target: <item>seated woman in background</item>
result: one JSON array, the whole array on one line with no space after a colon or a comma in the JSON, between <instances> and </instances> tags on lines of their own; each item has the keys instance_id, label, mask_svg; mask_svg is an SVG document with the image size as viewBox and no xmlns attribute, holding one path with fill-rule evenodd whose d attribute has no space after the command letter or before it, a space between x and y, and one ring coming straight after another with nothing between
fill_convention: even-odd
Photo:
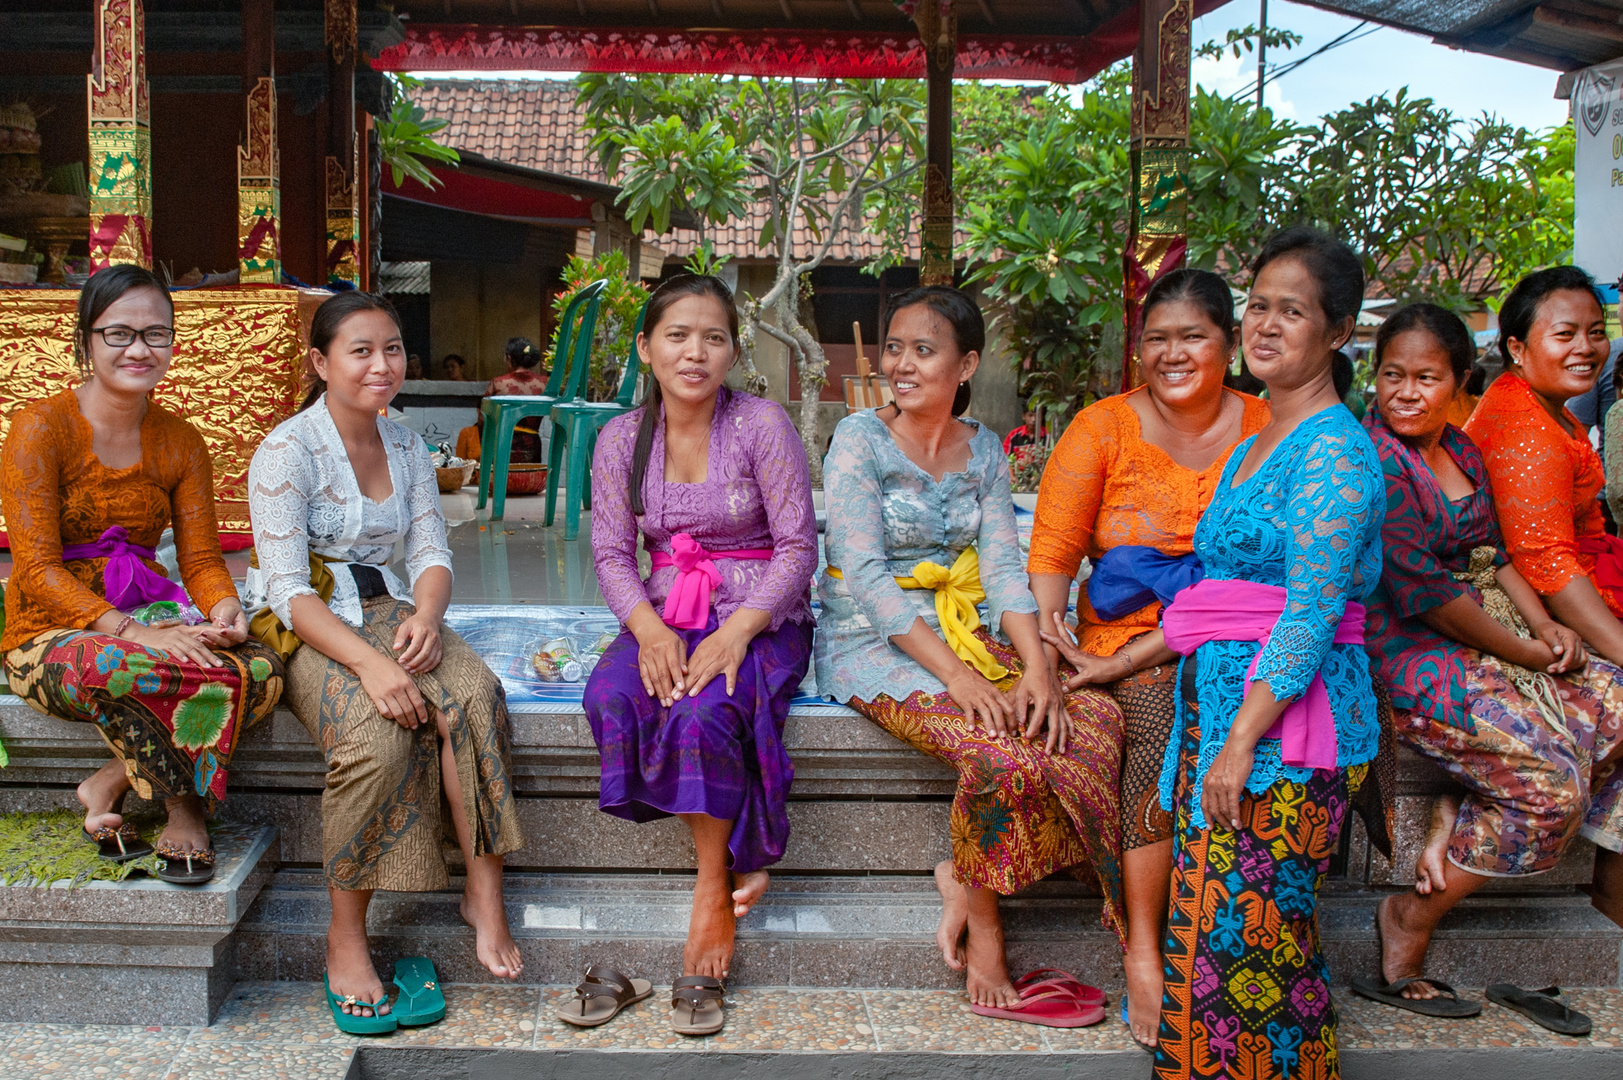
<instances>
[{"instance_id":1,"label":"seated woman in background","mask_svg":"<svg viewBox=\"0 0 1623 1080\"><path fill-rule=\"evenodd\" d=\"M542 395L548 378L537 370L542 358L540 349L527 338L515 337L508 340L504 349L505 372L489 382L485 397L514 395ZM522 421L514 430L510 458L511 463L537 463L541 461L540 419ZM481 412L474 423L458 433L457 456L472 460L480 460L483 417Z\"/></svg>"},{"instance_id":2,"label":"seated woman in background","mask_svg":"<svg viewBox=\"0 0 1623 1080\"><path fill-rule=\"evenodd\" d=\"M105 855L122 861L152 852L120 812L127 791L165 801L169 822L156 843L164 879L192 885L212 877L214 856L204 818L226 794L230 760L245 730L270 713L282 691L282 663L268 648L248 639L246 619L220 549L209 453L195 428L148 397L169 371L175 334L173 306L165 286L147 270L122 264L97 272L81 290L74 344L82 385L27 406L14 415L0 458L0 493L14 566L5 590L4 667L11 690L42 714L95 724L116 757L77 788L87 812L84 828ZM136 610L159 600L194 607L207 622L156 620ZM153 551L172 522L183 587L169 580Z\"/></svg>"},{"instance_id":3,"label":"seated woman in background","mask_svg":"<svg viewBox=\"0 0 1623 1080\"><path fill-rule=\"evenodd\" d=\"M790 702L810 664L813 630L808 583L817 565L817 534L807 459L799 435L781 406L723 386L737 356L738 314L728 287L715 277L684 275L663 282L650 297L637 349L653 370L649 395L641 409L609 422L599 438L592 477L594 563L606 601L625 628L594 669L585 690L585 710L601 755L600 809L637 823L677 814L691 830L699 865L682 974L673 987L672 1027L681 1034L704 1035L722 1028L724 983L733 955L736 923L767 890L768 867L782 858L789 833L786 800L794 772L781 740ZM564 1020L588 1022L585 983L581 999L558 1010ZM645 583L638 569L639 533L654 567Z\"/></svg>"},{"instance_id":4,"label":"seated woman in background","mask_svg":"<svg viewBox=\"0 0 1623 1080\"><path fill-rule=\"evenodd\" d=\"M1161 608L1201 574L1191 549L1196 525L1234 446L1263 427L1269 416L1265 401L1224 389L1224 378L1238 339L1228 283L1206 270L1180 269L1157 280L1145 299L1140 354L1144 385L1128 394L1105 398L1077 414L1044 468L1027 565L1044 635L1076 670L1070 685L1101 684L1118 700L1125 721L1125 746L1121 777L1123 876L1128 934L1126 969L1134 1038L1153 1047L1158 1026L1162 979L1161 932L1167 907L1172 854L1172 819L1160 806L1158 780L1167 744L1174 728L1176 665L1142 663L1131 644L1159 627ZM1076 638L1063 622L1083 556L1093 565L1086 589L1078 593Z\"/></svg>"},{"instance_id":5,"label":"seated woman in background","mask_svg":"<svg viewBox=\"0 0 1623 1080\"><path fill-rule=\"evenodd\" d=\"M255 632L287 658L287 702L323 751L328 770L322 800L323 857L332 910L326 957L329 994L354 1000L341 1008L349 1016L382 1018L389 1008L369 953L365 916L374 890L425 892L447 887L441 811L443 794L467 868L461 915L476 931L476 957L495 977L516 978L524 966L508 927L502 891L502 856L522 847L509 763L508 715L501 685L479 656L442 622L452 590L451 561L433 468L421 437L379 414L403 382L404 357L398 320L387 301L356 290L333 295L318 308L310 332L313 385L301 411L270 433L253 458L248 480L256 559L247 579ZM403 540L409 588L385 566Z\"/></svg>"},{"instance_id":6,"label":"seated woman in background","mask_svg":"<svg viewBox=\"0 0 1623 1080\"><path fill-rule=\"evenodd\" d=\"M1120 846L1116 791L1121 749L1121 713L1110 696L1093 689L1064 692L1039 635L1034 601L1021 562L1007 461L995 435L975 420L961 419L986 338L981 312L956 289L934 286L906 291L889 303L881 316L882 369L895 393L895 405L850 415L838 424L825 465L827 570L817 582L822 605L816 655L819 691L858 710L891 734L956 768L960 776L951 811L952 864L936 868L945 906L938 941L949 966L968 969L968 994L978 1012L1037 1020L1055 1004L1073 1021L1098 1008L1098 998L1078 987L1087 1003L1050 1000L1028 1009L1007 968L998 901L1055 872L1092 867L1104 892L1104 922L1121 937ZM983 598L990 606L990 626L1008 636L1012 649L981 627L974 605Z\"/></svg>"},{"instance_id":7,"label":"seated woman in background","mask_svg":"<svg viewBox=\"0 0 1623 1080\"><path fill-rule=\"evenodd\" d=\"M1539 595L1555 619L1578 633L1590 652L1622 666L1623 660L1623 543L1605 533L1602 511L1596 497L1605 483L1602 465L1585 429L1562 404L1591 388L1609 352L1603 311L1591 278L1582 269L1562 265L1524 276L1507 297L1500 312L1500 351L1509 359L1505 372L1488 387L1464 430L1480 449L1494 492L1499 523L1511 563ZM1599 847L1594 874L1594 904L1615 921L1623 923L1623 835L1610 831L1596 836ZM1600 775L1590 779L1598 795Z\"/></svg>"},{"instance_id":8,"label":"seated woman in background","mask_svg":"<svg viewBox=\"0 0 1623 1080\"><path fill-rule=\"evenodd\" d=\"M1588 662L1577 634L1552 620L1533 589L1504 555L1487 472L1477 448L1447 419L1458 387L1470 371L1475 349L1461 319L1434 304L1416 304L1398 310L1381 325L1375 343L1377 408L1364 420L1382 462L1386 492L1382 584L1369 602L1366 638L1394 702L1396 735L1403 743L1439 764L1468 789L1466 800L1440 799L1428 843L1416 864L1417 891L1384 899L1377 913L1377 930L1382 949L1380 979L1353 978L1353 988L1364 997L1429 1015L1468 1016L1481 1012L1479 1003L1461 1001L1445 983L1422 977L1430 936L1444 913L1492 879L1548 872L1579 831L1606 846L1619 845L1618 794L1623 782L1611 757L1623 743L1623 670L1598 657ZM1591 800L1591 777L1601 784Z\"/></svg>"}]
</instances>

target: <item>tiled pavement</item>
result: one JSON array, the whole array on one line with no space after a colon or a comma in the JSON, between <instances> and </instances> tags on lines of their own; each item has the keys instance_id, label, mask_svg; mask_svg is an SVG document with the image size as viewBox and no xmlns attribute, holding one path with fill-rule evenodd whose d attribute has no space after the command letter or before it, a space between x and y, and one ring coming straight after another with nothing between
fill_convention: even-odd
<instances>
[{"instance_id":1,"label":"tiled pavement","mask_svg":"<svg viewBox=\"0 0 1623 1080\"><path fill-rule=\"evenodd\" d=\"M554 1008L570 995L566 989L479 985L448 985L448 1016L439 1024L364 1040L368 1046L396 1049L547 1051L582 1050L690 1053L907 1053L1055 1055L1101 1053L1140 1061L1123 1026L1112 1018L1087 1029L1061 1030L984 1019L971 1014L961 994L951 991L741 989L730 996L726 1029L713 1038L687 1038L671 1033L660 992L598 1029L575 1029L555 1019ZM55 1080L334 1080L355 1076L350 1067L361 1039L339 1034L331 1023L318 984L240 983L210 1028L147 1028L52 1024L0 1025L0 1078L47 1077ZM1338 993L1343 1047L1348 1051L1484 1050L1506 1052L1623 1048L1623 989L1569 991L1571 1004L1594 1018L1594 1035L1581 1041L1553 1035L1490 1003L1477 1019L1456 1023L1427 1019Z\"/></svg>"}]
</instances>

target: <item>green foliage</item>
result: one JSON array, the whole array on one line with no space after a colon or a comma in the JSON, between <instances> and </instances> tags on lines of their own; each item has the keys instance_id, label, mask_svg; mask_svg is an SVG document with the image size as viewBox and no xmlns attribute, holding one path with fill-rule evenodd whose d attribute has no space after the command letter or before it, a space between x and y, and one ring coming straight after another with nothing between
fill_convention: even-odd
<instances>
[{"instance_id":1,"label":"green foliage","mask_svg":"<svg viewBox=\"0 0 1623 1080\"><path fill-rule=\"evenodd\" d=\"M151 870L155 864L152 856L120 864L100 858L97 847L82 836L83 814L69 810L0 813L0 885L32 885L41 887L64 882L71 888L96 880L122 881L138 870ZM150 844L162 830L162 821L132 821Z\"/></svg>"},{"instance_id":2,"label":"green foliage","mask_svg":"<svg viewBox=\"0 0 1623 1080\"><path fill-rule=\"evenodd\" d=\"M701 240L684 264L684 270L689 274L715 276L734 257L729 254L717 254L711 241L708 238Z\"/></svg>"},{"instance_id":3,"label":"green foliage","mask_svg":"<svg viewBox=\"0 0 1623 1080\"><path fill-rule=\"evenodd\" d=\"M1194 55L1201 58L1220 59L1229 51L1237 59L1256 48L1259 37L1265 37L1265 43L1269 48L1288 49L1300 44L1303 39L1301 35L1290 30L1275 26L1267 27L1265 33L1260 32L1255 24L1249 24L1245 27L1228 29L1224 42L1209 41L1194 49Z\"/></svg>"},{"instance_id":4,"label":"green foliage","mask_svg":"<svg viewBox=\"0 0 1623 1080\"><path fill-rule=\"evenodd\" d=\"M397 188L408 175L430 189L440 184L423 159L453 164L461 160L456 150L438 143L432 136L447 125L447 120L428 117L425 111L410 100L409 92L422 84L420 80L404 75L388 75L393 87L393 104L388 118L376 120L375 127L378 134L381 160L391 171L393 183Z\"/></svg>"},{"instance_id":5,"label":"green foliage","mask_svg":"<svg viewBox=\"0 0 1623 1080\"><path fill-rule=\"evenodd\" d=\"M563 288L553 300L554 328L548 347L547 358L549 365L556 356L563 315L569 303L580 290L596 280L606 279L609 284L602 295L592 349L586 392L586 399L596 401L612 400L617 393L633 345L636 321L651 292L641 283L629 277L629 260L623 251L613 251L591 258L570 255L563 272Z\"/></svg>"}]
</instances>

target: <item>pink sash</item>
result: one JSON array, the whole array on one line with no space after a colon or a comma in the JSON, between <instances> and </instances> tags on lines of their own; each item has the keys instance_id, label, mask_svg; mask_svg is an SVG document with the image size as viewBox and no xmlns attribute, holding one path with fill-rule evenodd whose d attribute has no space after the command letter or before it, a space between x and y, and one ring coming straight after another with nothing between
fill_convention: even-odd
<instances>
[{"instance_id":1,"label":"pink sash","mask_svg":"<svg viewBox=\"0 0 1623 1080\"><path fill-rule=\"evenodd\" d=\"M1206 642L1218 640L1256 641L1260 647L1246 671L1246 686L1252 681L1259 657L1287 604L1287 591L1281 587L1240 580L1205 580L1179 592L1163 613L1163 633L1168 648L1187 657ZM1334 720L1322 675L1316 674L1302 696L1290 704L1264 737L1281 739L1281 759L1286 766L1333 770L1337 761L1337 741ZM1366 610L1361 603L1349 602L1334 633L1334 643L1363 645Z\"/></svg>"},{"instance_id":2,"label":"pink sash","mask_svg":"<svg viewBox=\"0 0 1623 1080\"><path fill-rule=\"evenodd\" d=\"M701 630L707 625L712 592L721 584L721 578L713 559L769 560L773 555L773 549L747 549L717 552L708 552L686 532L671 536L671 552L651 552L651 562L654 569L676 566L678 573L661 616L667 624L680 629Z\"/></svg>"}]
</instances>

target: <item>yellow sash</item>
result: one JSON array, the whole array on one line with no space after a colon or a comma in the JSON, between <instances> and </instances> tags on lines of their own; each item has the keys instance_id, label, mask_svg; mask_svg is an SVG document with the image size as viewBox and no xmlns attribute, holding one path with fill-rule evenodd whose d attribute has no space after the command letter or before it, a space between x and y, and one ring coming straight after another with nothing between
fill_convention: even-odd
<instances>
[{"instance_id":1,"label":"yellow sash","mask_svg":"<svg viewBox=\"0 0 1623 1080\"><path fill-rule=\"evenodd\" d=\"M997 682L1009 675L1007 669L997 662L974 633L981 625L976 605L985 600L985 593L980 580L977 549L969 547L960 554L950 569L929 561L922 561L915 565L912 577L895 577L896 583L904 589L928 589L935 592L935 605L943 638L955 654L990 681ZM830 577L843 580L840 569L830 567L827 571Z\"/></svg>"},{"instance_id":2,"label":"yellow sash","mask_svg":"<svg viewBox=\"0 0 1623 1080\"><path fill-rule=\"evenodd\" d=\"M255 614L249 623L249 633L272 649L285 663L303 642L298 635L283 623L270 607L266 607ZM324 603L330 603L335 589L335 579L324 558L312 552L308 555L311 586ZM257 550L250 550L250 567L258 568Z\"/></svg>"}]
</instances>

